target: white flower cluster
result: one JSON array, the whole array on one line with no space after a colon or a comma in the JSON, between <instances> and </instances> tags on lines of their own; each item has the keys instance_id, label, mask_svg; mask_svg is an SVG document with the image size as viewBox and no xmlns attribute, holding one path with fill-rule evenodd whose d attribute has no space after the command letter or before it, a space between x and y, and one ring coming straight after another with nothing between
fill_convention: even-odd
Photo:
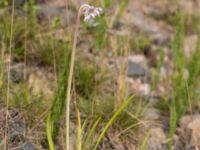
<instances>
[{"instance_id":1,"label":"white flower cluster","mask_svg":"<svg viewBox=\"0 0 200 150\"><path fill-rule=\"evenodd\" d=\"M82 12L84 16L84 20L85 22L89 22L95 18L97 16L101 16L99 15L103 13L103 12L102 8L92 6L87 4L83 4L81 7Z\"/></svg>"}]
</instances>

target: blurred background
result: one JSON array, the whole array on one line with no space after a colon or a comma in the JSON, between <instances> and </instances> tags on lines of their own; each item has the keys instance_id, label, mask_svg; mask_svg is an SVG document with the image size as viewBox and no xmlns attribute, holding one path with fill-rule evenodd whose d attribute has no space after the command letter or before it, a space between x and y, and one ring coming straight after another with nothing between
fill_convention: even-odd
<instances>
[{"instance_id":1,"label":"blurred background","mask_svg":"<svg viewBox=\"0 0 200 150\"><path fill-rule=\"evenodd\" d=\"M77 13L80 6L84 3L103 8L103 15L88 23L83 22L82 17L78 39L71 97L70 124L70 146L72 150L97 150L196 150L200 149L200 17L200 0L194 0L98 0L94 1L90 0L1 0L0 5L0 149L17 150L49 150L50 140L47 135L51 133L54 149L59 150L65 150L65 105L68 73ZM48 113L51 116L49 120Z\"/></svg>"}]
</instances>

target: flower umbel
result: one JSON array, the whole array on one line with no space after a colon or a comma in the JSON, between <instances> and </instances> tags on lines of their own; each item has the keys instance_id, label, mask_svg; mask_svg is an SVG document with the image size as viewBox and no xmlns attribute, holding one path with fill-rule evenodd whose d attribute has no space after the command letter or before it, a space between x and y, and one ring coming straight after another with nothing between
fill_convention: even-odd
<instances>
[{"instance_id":1,"label":"flower umbel","mask_svg":"<svg viewBox=\"0 0 200 150\"><path fill-rule=\"evenodd\" d=\"M98 7L95 7L87 4L83 4L81 7L82 12L84 16L84 20L85 22L89 22L93 20L96 16L101 16L99 15L103 13L103 12L102 8Z\"/></svg>"}]
</instances>

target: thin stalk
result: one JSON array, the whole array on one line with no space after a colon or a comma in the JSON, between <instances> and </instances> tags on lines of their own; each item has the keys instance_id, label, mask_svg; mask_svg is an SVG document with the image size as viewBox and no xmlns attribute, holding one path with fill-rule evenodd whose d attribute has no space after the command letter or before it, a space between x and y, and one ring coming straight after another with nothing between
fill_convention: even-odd
<instances>
[{"instance_id":1,"label":"thin stalk","mask_svg":"<svg viewBox=\"0 0 200 150\"><path fill-rule=\"evenodd\" d=\"M27 64L27 42L28 28L28 7L26 3L25 8L25 12L26 10L25 17L25 35L24 50L24 82L26 80L26 76L27 72L26 68Z\"/></svg>"},{"instance_id":2,"label":"thin stalk","mask_svg":"<svg viewBox=\"0 0 200 150\"><path fill-rule=\"evenodd\" d=\"M6 115L5 130L5 139L4 150L8 149L8 144L7 146L8 142L8 109L9 105L10 93L10 69L11 63L12 59L11 61L12 50L11 52L12 48L13 32L14 16L14 10L15 4L15 0L12 0L12 5L11 20L10 33L9 48L9 58L7 70L7 87L6 102Z\"/></svg>"},{"instance_id":3,"label":"thin stalk","mask_svg":"<svg viewBox=\"0 0 200 150\"><path fill-rule=\"evenodd\" d=\"M66 108L66 150L69 150L70 149L69 138L69 126L70 122L69 124L70 116L70 105L71 97L70 92L71 94L72 81L74 69L75 58L76 50L77 39L79 34L80 19L81 15L81 11L82 7L80 7L78 13L76 21L76 25L74 35L73 43L73 47L71 55L70 70L69 69L68 84L67 91Z\"/></svg>"},{"instance_id":4,"label":"thin stalk","mask_svg":"<svg viewBox=\"0 0 200 150\"><path fill-rule=\"evenodd\" d=\"M77 132L77 150L81 150L82 148L81 149L82 143L82 132L83 130L81 124L81 119L80 112L78 108L76 108L77 114L77 125L78 123Z\"/></svg>"},{"instance_id":5,"label":"thin stalk","mask_svg":"<svg viewBox=\"0 0 200 150\"><path fill-rule=\"evenodd\" d=\"M69 131L70 109L70 100L71 96L70 94L71 92L72 82L74 67L75 59L76 49L77 39L79 34L80 18L82 14L82 9L85 17L84 20L86 22L88 22L93 19L97 16L98 16L102 13L102 9L100 8L96 8L87 4L82 4L84 5L81 5L78 11L78 15L77 16L75 29L73 42L73 46L71 56L69 72L68 81L67 90L66 107L66 150L68 150L70 149L69 140Z\"/></svg>"},{"instance_id":6,"label":"thin stalk","mask_svg":"<svg viewBox=\"0 0 200 150\"><path fill-rule=\"evenodd\" d=\"M54 74L55 79L56 89L58 86L58 82L57 71L56 58L55 49L55 45L54 40L53 33L52 31L51 38L51 46L53 58L53 62ZM51 30L53 31L52 27Z\"/></svg>"}]
</instances>

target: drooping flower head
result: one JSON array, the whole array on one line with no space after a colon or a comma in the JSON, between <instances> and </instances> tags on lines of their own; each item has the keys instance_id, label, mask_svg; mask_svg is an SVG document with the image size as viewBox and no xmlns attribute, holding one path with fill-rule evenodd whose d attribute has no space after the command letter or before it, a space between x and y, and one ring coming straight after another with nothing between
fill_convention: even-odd
<instances>
[{"instance_id":1,"label":"drooping flower head","mask_svg":"<svg viewBox=\"0 0 200 150\"><path fill-rule=\"evenodd\" d=\"M84 20L85 22L89 22L93 20L96 16L101 16L99 15L103 13L103 12L102 8L98 7L95 7L87 4L83 4L81 7L82 12L84 16Z\"/></svg>"}]
</instances>

